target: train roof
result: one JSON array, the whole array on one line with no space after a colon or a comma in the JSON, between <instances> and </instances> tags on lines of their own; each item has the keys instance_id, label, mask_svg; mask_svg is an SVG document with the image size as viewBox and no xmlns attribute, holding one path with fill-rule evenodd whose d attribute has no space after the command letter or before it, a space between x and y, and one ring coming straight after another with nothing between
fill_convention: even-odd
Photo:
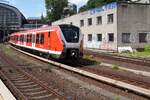
<instances>
[{"instance_id":1,"label":"train roof","mask_svg":"<svg viewBox=\"0 0 150 100\"><path fill-rule=\"evenodd\" d=\"M23 31L16 32L11 34L11 36L23 33L30 33L37 32L46 31L50 31L51 29L55 29L59 27L55 25L56 26L49 26L37 28L27 30Z\"/></svg>"},{"instance_id":2,"label":"train roof","mask_svg":"<svg viewBox=\"0 0 150 100\"><path fill-rule=\"evenodd\" d=\"M11 36L16 35L23 33L28 33L39 32L44 31L45 32L53 30L57 30L59 26L70 26L68 27L72 26L76 27L76 26L68 24L62 24L58 25L55 25L42 27L38 28L30 29L29 30L16 32L11 34Z\"/></svg>"}]
</instances>

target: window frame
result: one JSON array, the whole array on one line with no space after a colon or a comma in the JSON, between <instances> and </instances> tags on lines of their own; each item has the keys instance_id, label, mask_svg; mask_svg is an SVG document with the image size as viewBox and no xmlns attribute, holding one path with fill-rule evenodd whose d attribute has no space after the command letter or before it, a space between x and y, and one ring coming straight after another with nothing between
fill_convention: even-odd
<instances>
[{"instance_id":1,"label":"window frame","mask_svg":"<svg viewBox=\"0 0 150 100\"><path fill-rule=\"evenodd\" d=\"M36 44L39 44L40 36L40 34L36 34Z\"/></svg>"},{"instance_id":2,"label":"window frame","mask_svg":"<svg viewBox=\"0 0 150 100\"><path fill-rule=\"evenodd\" d=\"M108 33L108 42L114 42L114 33ZM110 36L113 35L113 38L111 40Z\"/></svg>"},{"instance_id":3,"label":"window frame","mask_svg":"<svg viewBox=\"0 0 150 100\"><path fill-rule=\"evenodd\" d=\"M97 35L97 40L98 42L102 42L102 35L103 34L99 33ZM100 34L100 39L99 37Z\"/></svg>"},{"instance_id":4,"label":"window frame","mask_svg":"<svg viewBox=\"0 0 150 100\"><path fill-rule=\"evenodd\" d=\"M98 16L96 17L97 21L97 25L101 25L102 23L102 16Z\"/></svg>"},{"instance_id":5,"label":"window frame","mask_svg":"<svg viewBox=\"0 0 150 100\"><path fill-rule=\"evenodd\" d=\"M40 34L40 44L44 44L44 34L42 34L44 33Z\"/></svg>"},{"instance_id":6,"label":"window frame","mask_svg":"<svg viewBox=\"0 0 150 100\"><path fill-rule=\"evenodd\" d=\"M92 40L92 34L88 34L88 41L91 42Z\"/></svg>"},{"instance_id":7,"label":"window frame","mask_svg":"<svg viewBox=\"0 0 150 100\"><path fill-rule=\"evenodd\" d=\"M84 19L80 20L80 27L83 27L84 25L84 20L82 20Z\"/></svg>"},{"instance_id":8,"label":"window frame","mask_svg":"<svg viewBox=\"0 0 150 100\"><path fill-rule=\"evenodd\" d=\"M91 26L92 24L92 18L88 18L88 26Z\"/></svg>"},{"instance_id":9,"label":"window frame","mask_svg":"<svg viewBox=\"0 0 150 100\"><path fill-rule=\"evenodd\" d=\"M108 14L107 17L107 22L108 24L112 24L114 21L114 14L112 13L110 14Z\"/></svg>"},{"instance_id":10,"label":"window frame","mask_svg":"<svg viewBox=\"0 0 150 100\"><path fill-rule=\"evenodd\" d=\"M139 43L147 43L148 42L147 39L148 33L144 33L140 33L138 34L139 38ZM140 35L144 36L143 35L144 34L145 35L144 39L146 40L141 40Z\"/></svg>"},{"instance_id":11,"label":"window frame","mask_svg":"<svg viewBox=\"0 0 150 100\"><path fill-rule=\"evenodd\" d=\"M131 33L122 33L122 38L122 43L131 43L130 37L131 39ZM124 34L129 35L129 41L126 41L127 39L123 39L124 36L123 35L126 35ZM124 40L125 40L125 41L124 41Z\"/></svg>"}]
</instances>

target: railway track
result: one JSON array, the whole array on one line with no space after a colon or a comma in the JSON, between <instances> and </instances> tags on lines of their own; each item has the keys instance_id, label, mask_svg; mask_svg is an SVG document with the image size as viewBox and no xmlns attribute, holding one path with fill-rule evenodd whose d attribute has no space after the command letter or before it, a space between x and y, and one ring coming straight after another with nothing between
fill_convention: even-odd
<instances>
[{"instance_id":1,"label":"railway track","mask_svg":"<svg viewBox=\"0 0 150 100\"><path fill-rule=\"evenodd\" d=\"M15 63L16 62L12 62L5 54L0 51L1 62L2 62L8 65L4 67L1 67L0 74L0 75L3 80L8 86L14 94L17 99L22 100L66 100L65 97L64 97L58 93L56 91L37 79L33 76L27 73L19 68L18 67Z\"/></svg>"},{"instance_id":2,"label":"railway track","mask_svg":"<svg viewBox=\"0 0 150 100\"><path fill-rule=\"evenodd\" d=\"M115 73L108 71L102 70L91 68L80 68L82 69L92 73L94 73L98 75L100 75L111 78L112 79L120 81L125 82L129 84L131 84L137 86L142 87L146 89L150 89L150 82L148 81L140 80L136 78L132 77L134 78L126 76Z\"/></svg>"},{"instance_id":3,"label":"railway track","mask_svg":"<svg viewBox=\"0 0 150 100\"><path fill-rule=\"evenodd\" d=\"M87 77L94 79L98 81L101 81L106 83L109 84L119 87L126 89L127 89L134 92L147 97L150 97L150 92L149 87L148 89L144 87L143 89L143 86L141 87L134 84L132 83L140 83L138 84L142 83L140 82L135 81L129 82L128 83L126 79L125 82L117 80L117 78L120 78L121 76L116 78L112 78L113 77L115 76L113 75L109 75L112 76L111 78L105 77L105 76L95 73L91 72L88 70L80 69L76 68L66 65L53 61L49 60L33 55L17 49L13 47L12 48L25 54L33 57L42 61L47 62L45 63L50 63L61 68L74 72ZM150 85L146 83L147 88L148 86ZM131 83L133 84L128 84ZM144 85L146 84L141 84Z\"/></svg>"},{"instance_id":4,"label":"railway track","mask_svg":"<svg viewBox=\"0 0 150 100\"><path fill-rule=\"evenodd\" d=\"M146 66L150 67L150 60L149 59L141 58L130 57L117 55L105 53L99 53L89 50L85 50L84 53L86 54L90 54L94 56L94 57L98 57L113 60L111 59L124 62L135 64L138 65Z\"/></svg>"}]
</instances>

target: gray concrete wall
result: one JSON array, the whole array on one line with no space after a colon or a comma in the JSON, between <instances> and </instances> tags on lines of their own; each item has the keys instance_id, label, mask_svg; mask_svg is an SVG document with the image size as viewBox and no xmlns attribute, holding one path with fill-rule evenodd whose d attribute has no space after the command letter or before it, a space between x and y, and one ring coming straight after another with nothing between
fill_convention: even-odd
<instances>
[{"instance_id":1,"label":"gray concrete wall","mask_svg":"<svg viewBox=\"0 0 150 100\"><path fill-rule=\"evenodd\" d=\"M118 3L117 17L118 17L117 21L118 29L117 27L118 33L118 37L117 39L118 43L118 47L121 46L131 46L133 48L143 48L145 45L150 44L150 5L138 4L132 4L120 3L119 5ZM131 43L122 43L122 33L131 33L131 35L130 39ZM139 43L139 33L145 33L149 34L147 36L147 43Z\"/></svg>"},{"instance_id":2,"label":"gray concrete wall","mask_svg":"<svg viewBox=\"0 0 150 100\"><path fill-rule=\"evenodd\" d=\"M81 28L81 30L84 35L84 47L87 48L105 49L110 49L117 50L117 4L115 3L111 3L113 4L104 5L104 6L93 9L90 10L82 13L80 13L76 15L63 19L57 21L52 23L53 25L64 24L70 24L72 21L73 25L75 25ZM107 15L109 14L114 14L114 22L110 24L107 23ZM114 42L109 42L108 39L108 33L114 33ZM102 16L102 24L98 25L97 24L96 22L97 16ZM100 33L102 34L102 41L100 42L97 41L97 34ZM93 22L91 26L89 26L87 25L88 21L88 18L92 18L92 22ZM92 34L92 41L88 41L88 34ZM84 20L84 26L82 27L80 27L80 20Z\"/></svg>"}]
</instances>

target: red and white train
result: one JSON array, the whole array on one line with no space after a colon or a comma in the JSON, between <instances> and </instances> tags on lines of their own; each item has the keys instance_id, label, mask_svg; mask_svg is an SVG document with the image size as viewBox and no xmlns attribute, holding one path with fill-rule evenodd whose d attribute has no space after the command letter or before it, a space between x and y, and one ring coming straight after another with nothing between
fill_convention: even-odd
<instances>
[{"instance_id":1,"label":"red and white train","mask_svg":"<svg viewBox=\"0 0 150 100\"><path fill-rule=\"evenodd\" d=\"M50 56L54 58L60 59L71 58L75 58L82 57L83 53L83 34L81 34L80 29L77 27L72 25L64 24L62 25L54 26L50 26L41 28L33 29L25 31L17 32L10 35L10 43L14 46L19 47L17 48L23 49L29 51L33 51Z\"/></svg>"}]
</instances>

